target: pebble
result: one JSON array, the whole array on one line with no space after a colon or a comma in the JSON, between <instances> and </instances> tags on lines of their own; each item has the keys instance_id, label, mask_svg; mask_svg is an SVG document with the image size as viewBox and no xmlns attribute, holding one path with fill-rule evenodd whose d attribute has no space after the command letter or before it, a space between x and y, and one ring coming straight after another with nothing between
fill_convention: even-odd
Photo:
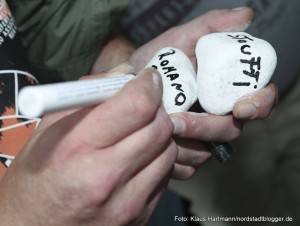
<instances>
[{"instance_id":1,"label":"pebble","mask_svg":"<svg viewBox=\"0 0 300 226\"><path fill-rule=\"evenodd\" d=\"M157 52L147 65L146 67L153 67L157 69L160 73L162 77L163 87L163 93L162 102L165 108L167 113L171 113L182 112L187 111L197 100L197 84L196 73L193 66L191 62L184 52L176 48L172 47L166 47Z\"/></svg>"},{"instance_id":2,"label":"pebble","mask_svg":"<svg viewBox=\"0 0 300 226\"><path fill-rule=\"evenodd\" d=\"M200 38L196 46L196 53L198 68L197 73L198 97L200 104L205 111L212 114L220 115L224 115L232 111L234 104L237 100L245 95L261 89L267 85L271 78L275 70L277 62L277 57L274 48L267 42L261 39L256 38L244 32L237 32L231 33L226 32L222 33L213 33Z\"/></svg>"}]
</instances>

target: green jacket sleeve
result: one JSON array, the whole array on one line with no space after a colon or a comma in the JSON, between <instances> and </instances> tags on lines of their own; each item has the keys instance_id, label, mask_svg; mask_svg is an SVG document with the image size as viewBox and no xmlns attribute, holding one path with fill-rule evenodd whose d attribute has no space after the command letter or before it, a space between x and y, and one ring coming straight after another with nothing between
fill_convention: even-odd
<instances>
[{"instance_id":1,"label":"green jacket sleeve","mask_svg":"<svg viewBox=\"0 0 300 226\"><path fill-rule=\"evenodd\" d=\"M74 80L83 75L87 74L92 64L102 47L106 37L117 21L122 11L127 5L129 0L20 0L16 1L12 0L8 0L9 5L17 24L18 30L28 54L28 58L32 66L32 73L42 82L48 82Z\"/></svg>"}]
</instances>

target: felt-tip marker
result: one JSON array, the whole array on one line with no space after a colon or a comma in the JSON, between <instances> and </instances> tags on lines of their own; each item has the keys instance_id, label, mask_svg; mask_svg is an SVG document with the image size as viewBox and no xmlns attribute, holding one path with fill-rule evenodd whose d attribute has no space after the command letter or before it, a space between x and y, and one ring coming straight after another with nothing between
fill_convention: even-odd
<instances>
[{"instance_id":1,"label":"felt-tip marker","mask_svg":"<svg viewBox=\"0 0 300 226\"><path fill-rule=\"evenodd\" d=\"M79 107L82 107L101 103L113 96L128 82L136 76L131 74L130 74L121 76L101 78L88 80L83 80L51 84L30 86L25 87L20 90L18 98L18 108L21 114L34 118L40 117L47 113ZM212 154L216 157L219 162L224 162L230 157L233 152L231 148L227 143L211 142L206 142L205 144Z\"/></svg>"},{"instance_id":2,"label":"felt-tip marker","mask_svg":"<svg viewBox=\"0 0 300 226\"><path fill-rule=\"evenodd\" d=\"M118 92L126 83L136 76L130 74L122 76L87 80L83 80L50 84L30 86L25 87L20 91L18 101L18 106L21 113L26 116L35 118L36 117L40 117L47 113L78 107L82 107L95 104L98 104L108 99Z\"/></svg>"}]
</instances>

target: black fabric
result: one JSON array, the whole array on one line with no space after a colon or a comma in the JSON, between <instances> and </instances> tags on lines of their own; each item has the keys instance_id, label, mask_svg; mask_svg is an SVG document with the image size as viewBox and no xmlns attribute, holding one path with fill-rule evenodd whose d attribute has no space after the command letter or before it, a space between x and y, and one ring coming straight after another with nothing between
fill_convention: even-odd
<instances>
[{"instance_id":1,"label":"black fabric","mask_svg":"<svg viewBox=\"0 0 300 226\"><path fill-rule=\"evenodd\" d=\"M152 216L147 226L201 226L200 222L190 220L194 215L193 213L192 215L190 208L191 206L190 201L182 197L173 191L169 189L166 192L155 211ZM189 220L185 221L182 221L174 220L176 216L180 218L185 217Z\"/></svg>"}]
</instances>

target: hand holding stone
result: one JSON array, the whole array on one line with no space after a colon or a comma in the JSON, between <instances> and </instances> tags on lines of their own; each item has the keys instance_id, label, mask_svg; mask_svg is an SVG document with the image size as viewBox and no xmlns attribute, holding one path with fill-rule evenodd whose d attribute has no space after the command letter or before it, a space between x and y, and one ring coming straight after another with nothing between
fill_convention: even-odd
<instances>
[{"instance_id":1,"label":"hand holding stone","mask_svg":"<svg viewBox=\"0 0 300 226\"><path fill-rule=\"evenodd\" d=\"M148 64L147 67L153 67L157 69L160 73L162 77L163 85L163 94L162 101L165 108L168 113L182 112L186 111L196 102L197 98L197 92L196 73L191 62L184 52L176 48L170 47L161 49L159 52L158 51L152 59Z\"/></svg>"},{"instance_id":2,"label":"hand holding stone","mask_svg":"<svg viewBox=\"0 0 300 226\"><path fill-rule=\"evenodd\" d=\"M219 115L224 115L232 111L235 103L239 99L247 94L252 93L265 87L271 79L275 69L277 61L276 52L270 44L263 40L255 38L248 34L243 32L237 32L235 33L215 33L204 36L199 39L196 47L196 51L198 66L197 74L198 90L198 96L201 106L209 113Z\"/></svg>"}]
</instances>

